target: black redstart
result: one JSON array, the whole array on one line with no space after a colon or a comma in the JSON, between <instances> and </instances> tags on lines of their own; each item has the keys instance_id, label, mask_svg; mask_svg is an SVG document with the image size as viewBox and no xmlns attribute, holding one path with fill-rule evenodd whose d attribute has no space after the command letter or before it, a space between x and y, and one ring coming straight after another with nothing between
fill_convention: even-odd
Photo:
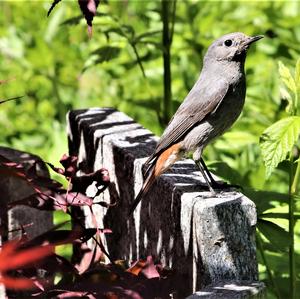
<instances>
[{"instance_id":1,"label":"black redstart","mask_svg":"<svg viewBox=\"0 0 300 299\"><path fill-rule=\"evenodd\" d=\"M239 32L225 35L213 42L209 48L204 58L202 70L198 79L189 93L172 118L160 139L153 154L149 158L145 164L145 180L141 190L135 199L130 209L130 213L132 213L142 198L149 190L154 181L186 153L193 152L193 159L198 166L210 190L214 193L214 188L218 188L218 183L214 181L205 164L201 157L203 150L208 143L218 136L224 133L236 121L242 110L244 104L246 89L244 66L247 50L252 43L262 38L263 36L257 36L251 37Z\"/></svg>"}]
</instances>

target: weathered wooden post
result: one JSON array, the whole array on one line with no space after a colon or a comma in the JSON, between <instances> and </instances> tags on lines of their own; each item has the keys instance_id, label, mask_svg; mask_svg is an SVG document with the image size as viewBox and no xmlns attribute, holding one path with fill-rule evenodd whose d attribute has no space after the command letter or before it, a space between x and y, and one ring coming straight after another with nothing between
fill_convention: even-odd
<instances>
[{"instance_id":1,"label":"weathered wooden post","mask_svg":"<svg viewBox=\"0 0 300 299\"><path fill-rule=\"evenodd\" d=\"M215 197L211 197L193 161L187 159L176 163L172 169L161 177L131 217L127 218L129 206L142 184L142 165L155 146L156 140L152 133L121 112L108 108L95 108L93 109L72 111L68 114L69 130L69 145L70 155L79 155L80 169L84 172L91 172L103 167L108 169L112 182L110 187L101 196L106 202L117 202L116 206L109 208L95 207L98 221L114 232L106 238L108 250L114 259L134 260L150 255L164 264L176 269L180 282L178 286L178 294L190 294L198 290L191 298L241 298L248 298L262 295L263 284L258 282L255 239L256 211L254 203L242 194L236 191L222 192ZM92 225L88 216L89 210L85 209L87 226Z\"/></svg>"}]
</instances>

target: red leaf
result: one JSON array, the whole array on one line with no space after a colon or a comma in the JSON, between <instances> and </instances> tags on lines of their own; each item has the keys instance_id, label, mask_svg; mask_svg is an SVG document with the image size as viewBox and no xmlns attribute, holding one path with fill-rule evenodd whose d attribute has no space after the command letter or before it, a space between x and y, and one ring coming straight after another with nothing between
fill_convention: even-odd
<instances>
[{"instance_id":1,"label":"red leaf","mask_svg":"<svg viewBox=\"0 0 300 299\"><path fill-rule=\"evenodd\" d=\"M15 201L7 205L7 208L10 209L16 206L23 205L27 206L41 210L51 210L49 211L56 210L61 210L62 208L56 206L55 199L55 197L51 196L52 192L48 191L43 193L41 192L37 192L26 197L20 200Z\"/></svg>"},{"instance_id":2,"label":"red leaf","mask_svg":"<svg viewBox=\"0 0 300 299\"><path fill-rule=\"evenodd\" d=\"M25 250L19 250L20 243L13 241L12 242L6 243L3 247L0 253L0 272L8 272L6 271L22 268L30 265L52 254L53 254L53 246L48 246L36 247Z\"/></svg>"},{"instance_id":3,"label":"red leaf","mask_svg":"<svg viewBox=\"0 0 300 299\"><path fill-rule=\"evenodd\" d=\"M96 183L97 188L101 186L103 187L99 190L99 188L97 192L96 196L97 195L104 191L108 186L110 182L110 179L108 171L106 168L102 168L92 173L84 174L86 175L76 176L72 177L71 181L72 185L72 191L76 191L78 192L85 193L87 188L95 181L97 184Z\"/></svg>"},{"instance_id":4,"label":"red leaf","mask_svg":"<svg viewBox=\"0 0 300 299\"><path fill-rule=\"evenodd\" d=\"M152 256L148 256L146 260L140 260L136 262L128 269L125 271L138 276L139 274L143 274L146 278L150 279L155 278L159 278L160 276L153 261Z\"/></svg>"},{"instance_id":5,"label":"red leaf","mask_svg":"<svg viewBox=\"0 0 300 299\"><path fill-rule=\"evenodd\" d=\"M102 252L100 248L97 246L96 245L92 251L86 244L83 244L81 247L81 251L84 253L79 263L75 266L78 272L81 274L87 271L92 265L100 260L102 256Z\"/></svg>"},{"instance_id":6,"label":"red leaf","mask_svg":"<svg viewBox=\"0 0 300 299\"><path fill-rule=\"evenodd\" d=\"M25 169L21 163L17 163L13 161L11 161L0 155L0 176L4 176L15 177L25 181L31 186L34 188L39 188L41 187L54 189L54 190L58 189L61 185L61 184L47 177L43 177L38 175L37 172L37 168L36 170L37 163L34 163L30 168L26 169Z\"/></svg>"},{"instance_id":7,"label":"red leaf","mask_svg":"<svg viewBox=\"0 0 300 299\"><path fill-rule=\"evenodd\" d=\"M160 276L157 270L155 265L154 264L152 256L148 256L147 259L146 265L145 266L142 270L142 274L147 278L150 279L155 278L159 278Z\"/></svg>"},{"instance_id":8,"label":"red leaf","mask_svg":"<svg viewBox=\"0 0 300 299\"><path fill-rule=\"evenodd\" d=\"M23 180L27 181L26 176L23 172L17 170L17 165L16 163L12 165L11 163L7 162L1 162L0 167L0 176L4 176L5 177L10 176L17 177Z\"/></svg>"},{"instance_id":9,"label":"red leaf","mask_svg":"<svg viewBox=\"0 0 300 299\"><path fill-rule=\"evenodd\" d=\"M67 193L66 191L62 191L61 193L49 191L42 192L36 189L37 192L27 197L9 204L7 205L8 209L12 208L19 205L23 205L42 210L61 210L67 212L68 207L73 206L92 206L94 201L90 198L80 193L72 192Z\"/></svg>"},{"instance_id":10,"label":"red leaf","mask_svg":"<svg viewBox=\"0 0 300 299\"><path fill-rule=\"evenodd\" d=\"M75 156L69 156L65 154L64 154L60 160L60 163L63 165L64 169L57 167L56 167L52 164L47 162L47 166L48 164L50 168L57 173L62 175L68 178L74 177L77 171L77 164L78 158Z\"/></svg>"},{"instance_id":11,"label":"red leaf","mask_svg":"<svg viewBox=\"0 0 300 299\"><path fill-rule=\"evenodd\" d=\"M60 160L60 162L63 166L65 170L65 176L68 177L72 177L76 174L77 168L78 157L76 156L69 156L65 154L64 154Z\"/></svg>"},{"instance_id":12,"label":"red leaf","mask_svg":"<svg viewBox=\"0 0 300 299\"><path fill-rule=\"evenodd\" d=\"M142 270L145 265L146 265L146 261L140 260L138 261L136 261L130 268L125 271L128 272L134 275L138 276Z\"/></svg>"},{"instance_id":13,"label":"red leaf","mask_svg":"<svg viewBox=\"0 0 300 299\"><path fill-rule=\"evenodd\" d=\"M52 164L48 162L45 163L54 171L59 174L64 175L65 172L62 168L56 167Z\"/></svg>"},{"instance_id":14,"label":"red leaf","mask_svg":"<svg viewBox=\"0 0 300 299\"><path fill-rule=\"evenodd\" d=\"M35 283L33 280L25 278L15 278L6 276L2 276L1 278L0 276L0 283L2 283L4 284L6 288L11 289L23 290L28 289L32 289L36 287Z\"/></svg>"},{"instance_id":15,"label":"red leaf","mask_svg":"<svg viewBox=\"0 0 300 299\"><path fill-rule=\"evenodd\" d=\"M88 292L71 291L66 291L68 292L64 292L64 293L57 296L58 299L71 298L91 298L89 299L96 298L93 295Z\"/></svg>"},{"instance_id":16,"label":"red leaf","mask_svg":"<svg viewBox=\"0 0 300 299\"><path fill-rule=\"evenodd\" d=\"M78 274L78 272L76 268L72 265L70 261L69 261L65 258L59 255L54 254L44 259L43 259L42 263L39 264L39 268L46 270L48 273L52 273L52 274L60 272L61 273L69 273Z\"/></svg>"},{"instance_id":17,"label":"red leaf","mask_svg":"<svg viewBox=\"0 0 300 299\"><path fill-rule=\"evenodd\" d=\"M78 3L82 12L85 17L86 21L88 25L88 29L89 35L90 37L92 34L92 25L93 19L96 13L97 8L100 2L100 0L78 0Z\"/></svg>"},{"instance_id":18,"label":"red leaf","mask_svg":"<svg viewBox=\"0 0 300 299\"><path fill-rule=\"evenodd\" d=\"M93 204L93 200L90 198L80 193L70 192L69 193L65 195L65 197L66 201L69 206L92 206Z\"/></svg>"},{"instance_id":19,"label":"red leaf","mask_svg":"<svg viewBox=\"0 0 300 299\"><path fill-rule=\"evenodd\" d=\"M107 299L119 299L120 297L116 294L112 292L108 292L104 294L104 298Z\"/></svg>"}]
</instances>

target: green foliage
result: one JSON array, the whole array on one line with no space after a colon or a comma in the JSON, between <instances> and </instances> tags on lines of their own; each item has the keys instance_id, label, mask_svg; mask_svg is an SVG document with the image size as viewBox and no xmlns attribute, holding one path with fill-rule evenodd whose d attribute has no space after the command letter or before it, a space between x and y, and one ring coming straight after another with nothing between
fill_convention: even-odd
<instances>
[{"instance_id":1,"label":"green foliage","mask_svg":"<svg viewBox=\"0 0 300 299\"><path fill-rule=\"evenodd\" d=\"M263 235L269 240L274 247L275 245L275 251L280 251L287 252L290 244L290 240L288 232L279 226L274 223L270 221L260 219L258 223L258 228Z\"/></svg>"},{"instance_id":2,"label":"green foliage","mask_svg":"<svg viewBox=\"0 0 300 299\"><path fill-rule=\"evenodd\" d=\"M295 77L292 76L288 68L281 62L279 62L279 73L284 84L287 89L285 92L288 103L285 111L290 115L279 120L265 130L261 138L261 144L262 154L267 170L266 174L268 178L271 173L280 162L286 160L289 165L289 180L288 203L288 221L289 231L287 232L272 222L261 222L259 229L267 238L270 242L278 248L284 249L287 243L289 258L289 284L290 290L289 295L292 299L296 298L296 293L297 283L296 278L297 274L296 269L295 234L295 222L296 220L295 199L298 195L298 186L300 182L300 166L299 153L293 153L292 150L297 145L300 133L300 117L296 116L298 105L298 99L300 87L299 75L300 71L299 69L300 65L298 59L296 66ZM270 270L268 270L270 280L272 280L272 275ZM297 164L296 171L294 171L294 163ZM280 293L277 289L278 296L280 297Z\"/></svg>"},{"instance_id":3,"label":"green foliage","mask_svg":"<svg viewBox=\"0 0 300 299\"><path fill-rule=\"evenodd\" d=\"M281 161L285 160L287 156L291 151L294 145L297 141L299 137L300 131L300 116L292 116L281 119L266 129L263 133L261 140L261 146L262 154L266 167L266 174L268 178L274 169L276 168Z\"/></svg>"}]
</instances>

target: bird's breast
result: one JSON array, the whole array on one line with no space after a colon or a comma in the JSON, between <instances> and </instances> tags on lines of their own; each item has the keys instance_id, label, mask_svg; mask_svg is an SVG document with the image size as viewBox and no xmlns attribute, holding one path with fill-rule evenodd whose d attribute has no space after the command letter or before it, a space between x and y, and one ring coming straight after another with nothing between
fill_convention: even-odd
<instances>
[{"instance_id":1,"label":"bird's breast","mask_svg":"<svg viewBox=\"0 0 300 299\"><path fill-rule=\"evenodd\" d=\"M231 85L227 93L218 107L214 112L210 114L206 117L189 132L185 137L184 141L185 147L187 151L191 151L195 150L199 146L204 148L210 141L217 137L221 135L230 128L240 115L244 105L245 97L245 83L242 79L239 84Z\"/></svg>"}]
</instances>

